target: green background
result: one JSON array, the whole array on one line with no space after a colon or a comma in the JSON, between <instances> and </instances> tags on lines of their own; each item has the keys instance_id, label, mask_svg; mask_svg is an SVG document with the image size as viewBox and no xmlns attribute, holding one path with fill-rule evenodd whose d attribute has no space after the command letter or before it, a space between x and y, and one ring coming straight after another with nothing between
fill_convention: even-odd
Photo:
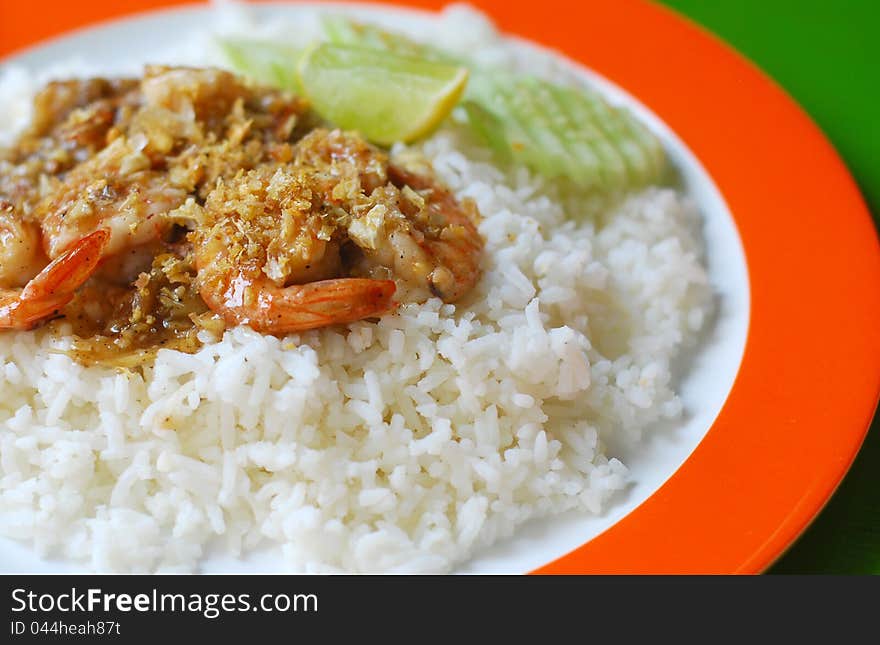
<instances>
[{"instance_id":1,"label":"green background","mask_svg":"<svg viewBox=\"0 0 880 645\"><path fill-rule=\"evenodd\" d=\"M856 178L877 223L880 212L880 36L880 0L662 0L666 4L721 37L769 74L801 104L830 138ZM772 574L811 573L880 574L880 421L877 417L851 470L824 510L802 536L770 570Z\"/></svg>"}]
</instances>

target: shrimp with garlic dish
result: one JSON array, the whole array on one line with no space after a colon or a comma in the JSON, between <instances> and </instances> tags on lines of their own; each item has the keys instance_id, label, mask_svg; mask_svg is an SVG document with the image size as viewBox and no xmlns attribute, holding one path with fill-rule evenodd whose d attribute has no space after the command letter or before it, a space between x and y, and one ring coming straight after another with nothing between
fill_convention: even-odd
<instances>
[{"instance_id":1,"label":"shrimp with garlic dish","mask_svg":"<svg viewBox=\"0 0 880 645\"><path fill-rule=\"evenodd\" d=\"M263 87L219 69L147 66L143 78L52 83L37 97L35 123L1 159L0 178L3 309L2 328L33 328L52 318L51 328L76 338L73 354L80 362L134 366L162 347L194 352L204 330L215 336L230 326L247 325L262 333L284 334L390 315L402 303L437 297L448 303L464 298L479 278L483 242L477 230L479 216L473 203L458 200L435 179L429 165L380 149L355 132L329 128L300 97L288 92Z\"/></svg>"}]
</instances>

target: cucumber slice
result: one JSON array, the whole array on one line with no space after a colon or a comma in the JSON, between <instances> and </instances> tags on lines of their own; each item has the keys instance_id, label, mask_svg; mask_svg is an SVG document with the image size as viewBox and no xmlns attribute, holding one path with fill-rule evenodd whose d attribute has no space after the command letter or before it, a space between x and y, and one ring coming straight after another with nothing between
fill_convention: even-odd
<instances>
[{"instance_id":1,"label":"cucumber slice","mask_svg":"<svg viewBox=\"0 0 880 645\"><path fill-rule=\"evenodd\" d=\"M468 90L468 99L482 109L481 113L472 107L466 110L467 117L477 133L496 151L504 149L507 157L523 163L541 174L551 177L564 176L581 188L612 193L661 181L666 167L665 155L659 141L626 110L610 105L593 91L560 86L536 78L497 74L477 73Z\"/></svg>"}]
</instances>

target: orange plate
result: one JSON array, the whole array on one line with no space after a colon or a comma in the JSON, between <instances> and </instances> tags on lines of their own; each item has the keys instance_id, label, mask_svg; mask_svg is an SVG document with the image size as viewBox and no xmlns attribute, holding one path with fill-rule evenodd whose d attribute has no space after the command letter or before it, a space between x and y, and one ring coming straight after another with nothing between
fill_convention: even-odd
<instances>
[{"instance_id":1,"label":"orange plate","mask_svg":"<svg viewBox=\"0 0 880 645\"><path fill-rule=\"evenodd\" d=\"M719 41L666 9L638 0L574 3L546 0L539 6L495 0L477 0L473 3L489 13L503 30L555 48L619 84L658 114L697 155L724 194L741 234L750 276L752 317L741 370L719 417L690 458L653 496L608 530L571 553L537 570L541 573L751 573L763 571L801 533L836 489L863 441L880 393L880 336L875 329L880 313L880 249L870 216L848 171L828 141L797 105L767 77ZM5 3L0 12L0 55L72 28L124 14L177 4L174 0L122 0L112 3L80 0L37 12L30 3ZM399 3L437 10L444 3L419 0Z\"/></svg>"}]
</instances>

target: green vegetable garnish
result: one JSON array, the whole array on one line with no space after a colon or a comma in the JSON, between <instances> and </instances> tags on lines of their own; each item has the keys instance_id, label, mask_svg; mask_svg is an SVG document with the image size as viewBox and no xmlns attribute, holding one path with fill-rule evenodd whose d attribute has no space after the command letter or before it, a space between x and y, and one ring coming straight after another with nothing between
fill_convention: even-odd
<instances>
[{"instance_id":1,"label":"green vegetable garnish","mask_svg":"<svg viewBox=\"0 0 880 645\"><path fill-rule=\"evenodd\" d=\"M292 47L260 41L223 41L222 46L234 68L263 82L299 91L311 100L318 114L341 127L358 130L375 143L389 145L397 141L411 142L432 132L460 100L470 72L462 106L472 131L503 161L519 163L548 178L564 178L581 189L610 194L661 182L667 173L667 160L660 141L625 109L610 105L596 91L551 83L543 80L465 63L450 54L371 24L360 23L338 15L329 15L322 22L328 42L315 47L301 57ZM298 74L293 70L298 59Z\"/></svg>"},{"instance_id":2,"label":"green vegetable garnish","mask_svg":"<svg viewBox=\"0 0 880 645\"><path fill-rule=\"evenodd\" d=\"M466 68L378 50L324 43L308 51L298 65L300 83L304 93L319 114L342 128L358 130L375 143L387 145L400 141L410 142L427 135L437 127L459 101L469 75Z\"/></svg>"},{"instance_id":3,"label":"green vegetable garnish","mask_svg":"<svg viewBox=\"0 0 880 645\"><path fill-rule=\"evenodd\" d=\"M624 109L613 107L592 91L561 86L531 77L517 77L497 73L493 75L476 75L468 90L467 100L480 107L480 112L465 104L469 121L477 134L502 158L515 160L550 178L565 177L579 187L611 192L644 186L662 180L667 166L660 141Z\"/></svg>"},{"instance_id":4,"label":"green vegetable garnish","mask_svg":"<svg viewBox=\"0 0 880 645\"><path fill-rule=\"evenodd\" d=\"M465 62L438 49L412 40L398 33L387 31L373 24L357 22L340 15L331 14L324 17L322 22L325 35L329 42L340 45L346 45L392 52L396 54L421 58L433 61L459 65Z\"/></svg>"},{"instance_id":5,"label":"green vegetable garnish","mask_svg":"<svg viewBox=\"0 0 880 645\"><path fill-rule=\"evenodd\" d=\"M296 62L302 54L302 50L272 41L241 39L219 39L218 43L227 60L236 72L250 77L263 84L297 92L301 91L296 70Z\"/></svg>"},{"instance_id":6,"label":"green vegetable garnish","mask_svg":"<svg viewBox=\"0 0 880 645\"><path fill-rule=\"evenodd\" d=\"M531 77L516 76L497 70L471 66L471 77L463 105L470 125L477 135L487 143L501 160L518 162L549 178L565 177L581 188L610 192L640 187L661 181L666 173L666 157L659 140L626 110L611 106L597 93L588 89L562 86ZM455 60L451 55L375 26L357 22L335 15L324 23L326 36L332 41L359 45L385 51L400 52L432 59Z\"/></svg>"}]
</instances>

